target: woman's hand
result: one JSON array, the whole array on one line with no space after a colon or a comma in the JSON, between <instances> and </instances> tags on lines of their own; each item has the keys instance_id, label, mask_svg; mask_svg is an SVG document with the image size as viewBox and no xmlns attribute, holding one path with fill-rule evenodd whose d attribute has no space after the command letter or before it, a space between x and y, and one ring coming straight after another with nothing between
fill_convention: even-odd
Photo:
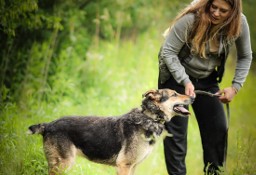
<instances>
[{"instance_id":1,"label":"woman's hand","mask_svg":"<svg viewBox=\"0 0 256 175\"><path fill-rule=\"evenodd\" d=\"M224 88L224 89L217 92L216 94L222 95L219 97L219 98L222 103L227 103L231 102L234 97L237 93L237 90L233 87L226 87L228 88Z\"/></svg>"},{"instance_id":2,"label":"woman's hand","mask_svg":"<svg viewBox=\"0 0 256 175\"><path fill-rule=\"evenodd\" d=\"M194 90L194 85L190 82L186 84L185 87L185 94L190 96L195 97L195 91L194 93L195 88Z\"/></svg>"}]
</instances>

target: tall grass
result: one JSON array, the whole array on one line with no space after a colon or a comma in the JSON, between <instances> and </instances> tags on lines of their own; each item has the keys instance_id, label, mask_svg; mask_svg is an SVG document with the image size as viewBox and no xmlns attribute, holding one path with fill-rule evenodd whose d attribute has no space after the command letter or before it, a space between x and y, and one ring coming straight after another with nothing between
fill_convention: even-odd
<instances>
[{"instance_id":1,"label":"tall grass","mask_svg":"<svg viewBox=\"0 0 256 175\"><path fill-rule=\"evenodd\" d=\"M119 115L128 112L131 108L140 106L141 96L146 90L157 88L158 67L157 54L162 41L160 34L155 31L150 31L140 36L136 41L128 40L119 44L118 43L100 42L98 47L91 47L85 55L79 55L70 47L62 51L56 63L56 75L50 77L49 83L44 90L44 98L38 101L38 92L34 91L30 88L24 88L24 92L21 94L22 98L19 103L7 103L1 106L0 138L0 174L3 175L28 175L35 174L40 175L47 174L47 163L42 150L42 140L41 136L36 136L26 135L27 127L32 124L42 122L47 122L58 118L65 115ZM255 76L251 72L243 88L231 103L231 114L229 134L229 143L227 167L227 173L231 175L252 174L256 172L256 150L255 140L256 138L256 119L254 113L254 107L256 103L255 97L256 93L254 89ZM202 152L201 144L198 127L193 114L190 118L188 137L188 154L186 159L188 171L187 175L201 175L203 167ZM138 167L135 175L166 175L162 141L160 140L157 144L152 154L143 162ZM77 175L81 174L96 175L108 175L115 174L114 168L89 162L83 158L77 158L76 163L67 173ZM232 69L228 69L223 83L222 87L229 85L232 79ZM228 66L232 68L232 63Z\"/></svg>"}]
</instances>

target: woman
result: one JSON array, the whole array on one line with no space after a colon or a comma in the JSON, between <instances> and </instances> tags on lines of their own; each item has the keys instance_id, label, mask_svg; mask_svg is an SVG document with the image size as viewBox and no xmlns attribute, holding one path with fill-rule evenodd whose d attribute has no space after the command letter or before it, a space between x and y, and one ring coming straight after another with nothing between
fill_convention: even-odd
<instances>
[{"instance_id":1,"label":"woman","mask_svg":"<svg viewBox=\"0 0 256 175\"><path fill-rule=\"evenodd\" d=\"M222 103L229 103L242 87L248 73L252 59L252 55L248 24L246 18L242 13L242 7L241 0L197 0L192 3L178 15L169 29L162 47L159 53L159 80L158 85L159 89L166 88L173 89L180 93L184 93L191 96L195 96L195 90L201 90L221 95L218 97L212 97L198 94L195 101L192 106L199 126L203 148L204 170L205 174L218 174L224 165L226 153L227 131L227 123L225 114ZM164 141L164 147L166 163L169 174L174 175L182 175L186 174L185 158L187 149L187 132L188 118L176 116L171 121L166 124L167 129L174 137L167 137ZM237 61L235 74L232 83L229 87L220 90L218 85L220 82L224 71L224 67L230 48L234 42L237 52Z\"/></svg>"}]
</instances>

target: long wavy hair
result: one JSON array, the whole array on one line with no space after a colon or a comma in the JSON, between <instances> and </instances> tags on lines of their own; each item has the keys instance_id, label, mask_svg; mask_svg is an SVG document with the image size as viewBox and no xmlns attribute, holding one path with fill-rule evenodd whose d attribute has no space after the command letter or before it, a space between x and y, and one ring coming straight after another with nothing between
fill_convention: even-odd
<instances>
[{"instance_id":1,"label":"long wavy hair","mask_svg":"<svg viewBox=\"0 0 256 175\"><path fill-rule=\"evenodd\" d=\"M189 33L188 40L187 42L191 43L191 51L198 54L201 57L205 58L205 54L206 42L215 37L220 35L224 38L227 43L232 41L240 35L241 29L241 23L242 5L241 0L222 0L228 3L231 7L231 11L230 16L225 22L217 25L212 25L209 15L210 11L210 7L214 0L194 0L193 2L179 13L172 23L173 24L179 19L183 16L189 13L193 13L196 15L194 24L191 31Z\"/></svg>"}]
</instances>

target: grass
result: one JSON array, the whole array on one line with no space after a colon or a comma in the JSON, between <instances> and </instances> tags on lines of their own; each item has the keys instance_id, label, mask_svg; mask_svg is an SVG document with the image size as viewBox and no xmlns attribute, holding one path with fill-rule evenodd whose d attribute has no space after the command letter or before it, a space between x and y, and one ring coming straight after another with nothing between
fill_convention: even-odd
<instances>
[{"instance_id":1,"label":"grass","mask_svg":"<svg viewBox=\"0 0 256 175\"><path fill-rule=\"evenodd\" d=\"M160 35L154 31L141 35L137 41L126 41L120 44L103 42L97 47L92 47L86 54L87 60L80 59L80 56L69 50L63 50L58 59L58 65L55 77L50 77L50 82L44 90L44 96L43 100L39 100L38 96L39 92L29 89L29 87L25 88L21 95L23 99L16 103L8 103L2 104L1 112L0 131L0 175L29 175L33 174L38 175L42 175L47 174L47 163L43 153L41 136L31 136L26 135L27 127L35 123L50 121L65 115L119 115L129 111L131 108L140 106L141 96L146 90L157 88L158 67L157 56L162 40ZM256 137L256 119L254 116L254 107L256 103L255 97L256 93L254 88L255 76L251 71L243 88L234 99L230 105L231 111L231 116L229 134L229 143L227 167L227 173L231 175L252 174L256 172L256 145L255 141ZM202 150L198 127L194 116L192 115L190 119L188 131L188 153L186 158L188 175L203 175L202 168L203 170ZM160 140L157 144L152 154L137 167L136 175L167 175L164 159L162 141ZM115 174L115 169L110 167L93 163L81 158L77 158L76 163L67 173L77 175L83 174L94 175L110 175ZM224 87L229 85L232 79L232 69L228 69L224 81L221 86ZM232 68L231 60L228 67Z\"/></svg>"}]
</instances>

